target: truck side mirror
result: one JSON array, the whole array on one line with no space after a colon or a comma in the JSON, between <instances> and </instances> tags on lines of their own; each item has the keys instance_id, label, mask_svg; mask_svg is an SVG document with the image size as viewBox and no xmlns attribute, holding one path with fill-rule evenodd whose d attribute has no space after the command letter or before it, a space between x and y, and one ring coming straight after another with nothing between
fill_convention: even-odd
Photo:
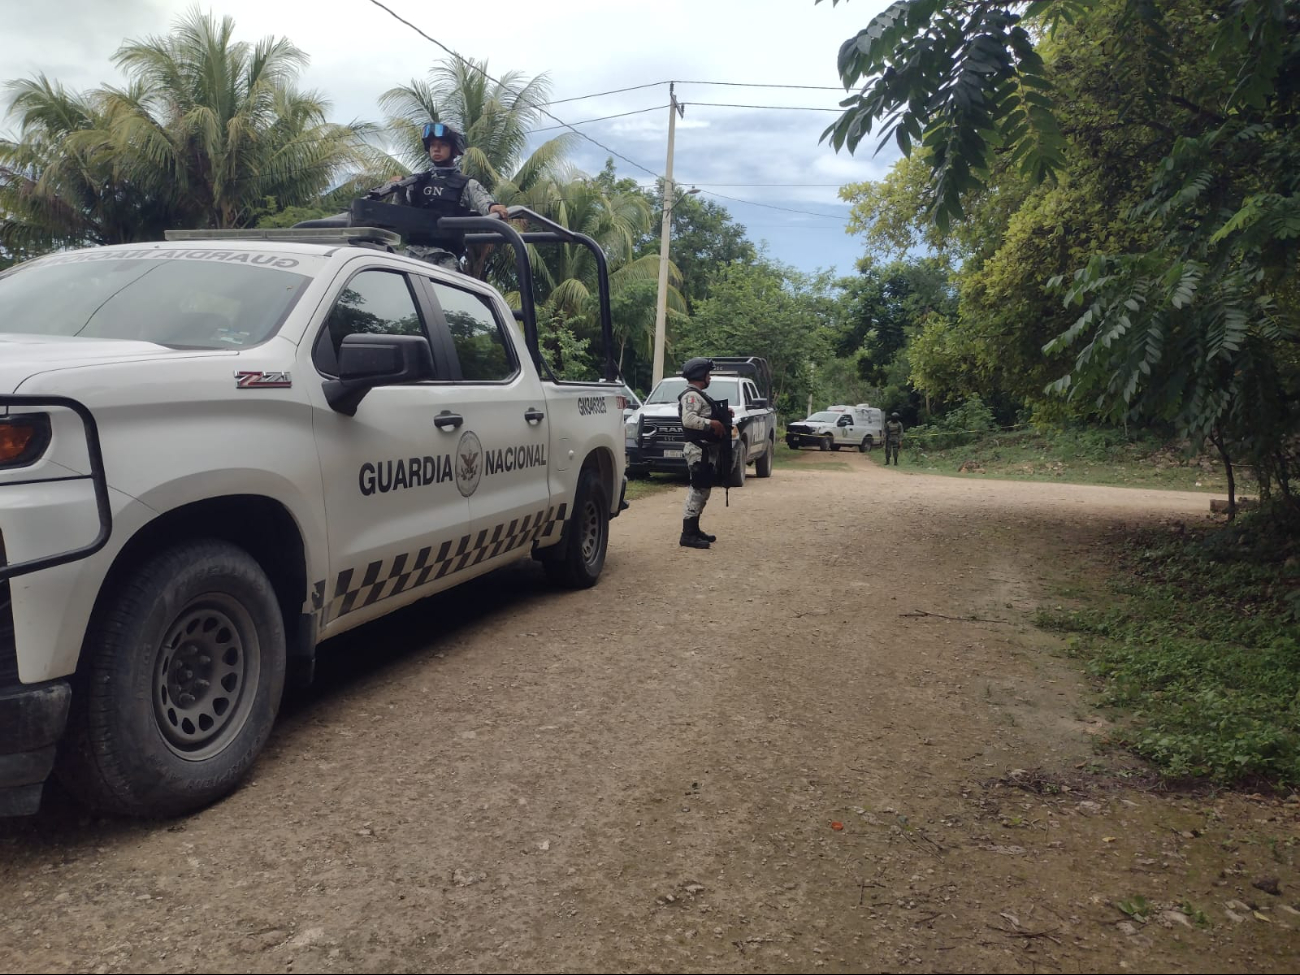
<instances>
[{"instance_id":1,"label":"truck side mirror","mask_svg":"<svg viewBox=\"0 0 1300 975\"><path fill-rule=\"evenodd\" d=\"M768 407L768 402L766 398L759 397L754 399L751 404L753 409L764 409Z\"/></svg>"},{"instance_id":2,"label":"truck side mirror","mask_svg":"<svg viewBox=\"0 0 1300 975\"><path fill-rule=\"evenodd\" d=\"M338 356L339 379L325 381L323 388L328 404L336 411L350 416L354 415L360 402L370 390L377 387L403 384L432 379L436 376L431 348L423 336L377 334L350 334L343 339Z\"/></svg>"}]
</instances>

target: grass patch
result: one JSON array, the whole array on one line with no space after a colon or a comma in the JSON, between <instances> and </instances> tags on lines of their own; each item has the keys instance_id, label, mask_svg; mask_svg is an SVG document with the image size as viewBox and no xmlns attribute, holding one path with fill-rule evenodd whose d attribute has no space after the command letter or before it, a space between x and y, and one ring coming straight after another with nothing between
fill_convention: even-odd
<instances>
[{"instance_id":1,"label":"grass patch","mask_svg":"<svg viewBox=\"0 0 1300 975\"><path fill-rule=\"evenodd\" d=\"M1147 436L1126 437L1118 430L1037 431L1030 429L986 433L963 439L950 432L919 427L906 433L902 453L903 466L934 474L1126 486L1226 493L1227 482L1222 463L1216 455L1189 456L1182 445ZM1238 471L1238 492L1254 492L1258 488Z\"/></svg>"},{"instance_id":2,"label":"grass patch","mask_svg":"<svg viewBox=\"0 0 1300 975\"><path fill-rule=\"evenodd\" d=\"M1109 583L1114 598L1104 607L1039 614L1039 625L1071 634L1071 652L1082 658L1101 684L1104 703L1123 712L1111 740L1153 762L1169 778L1202 778L1221 784L1244 785L1265 781L1279 787L1300 785L1300 524L1282 524L1262 511L1229 526L1174 535L1167 530L1128 534L1117 570Z\"/></svg>"},{"instance_id":3,"label":"grass patch","mask_svg":"<svg viewBox=\"0 0 1300 975\"><path fill-rule=\"evenodd\" d=\"M661 474L650 474L629 479L627 483L626 500L631 502L686 485L685 475Z\"/></svg>"}]
</instances>

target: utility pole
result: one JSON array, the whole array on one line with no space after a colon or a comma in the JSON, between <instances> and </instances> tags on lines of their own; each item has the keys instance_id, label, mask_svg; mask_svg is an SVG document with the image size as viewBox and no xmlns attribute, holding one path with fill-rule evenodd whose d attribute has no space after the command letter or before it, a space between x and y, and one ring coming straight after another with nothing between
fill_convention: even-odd
<instances>
[{"instance_id":1,"label":"utility pole","mask_svg":"<svg viewBox=\"0 0 1300 975\"><path fill-rule=\"evenodd\" d=\"M667 157L663 191L663 216L662 220L654 342L652 384L657 384L663 377L664 371L667 287L668 281L669 246L671 230L671 214L675 193L673 178L673 168L675 125L676 118L680 113L684 118L684 106L679 104L675 97L675 84L670 83L670 108Z\"/></svg>"}]
</instances>

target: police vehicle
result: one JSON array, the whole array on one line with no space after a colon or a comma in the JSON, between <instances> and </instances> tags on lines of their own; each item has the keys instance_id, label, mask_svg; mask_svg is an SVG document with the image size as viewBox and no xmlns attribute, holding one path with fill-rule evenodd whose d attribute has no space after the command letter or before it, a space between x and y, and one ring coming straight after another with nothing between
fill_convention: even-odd
<instances>
[{"instance_id":1,"label":"police vehicle","mask_svg":"<svg viewBox=\"0 0 1300 975\"><path fill-rule=\"evenodd\" d=\"M786 428L786 441L789 448L796 449L807 446L815 446L824 451L837 451L844 447L855 448L865 453L884 442L884 412L865 403L854 406L836 405L815 413L801 421L788 424Z\"/></svg>"},{"instance_id":2,"label":"police vehicle","mask_svg":"<svg viewBox=\"0 0 1300 975\"><path fill-rule=\"evenodd\" d=\"M744 486L748 466L753 465L756 477L771 477L776 435L776 413L772 406L770 368L766 360L758 357L713 357L715 366L707 392L714 400L725 401L734 412L733 447L734 466L727 487ZM679 398L687 383L686 378L666 377L655 386L640 408L626 418L627 473L634 475L655 472L685 472L684 448L685 444L679 412Z\"/></svg>"},{"instance_id":3,"label":"police vehicle","mask_svg":"<svg viewBox=\"0 0 1300 975\"><path fill-rule=\"evenodd\" d=\"M266 743L287 678L310 679L317 643L530 554L564 587L589 587L602 575L611 517L623 506L624 444L603 254L596 243L519 207L508 222L486 217L442 218L440 228L513 251L520 282L520 312L481 281L400 255L396 232L365 227L169 234L169 241L63 252L26 262L0 275L0 815L32 814L53 769L69 789L96 807L125 814L174 816L231 791ZM606 376L603 383L561 382L549 374L539 351L527 246L554 243L589 248L598 262Z\"/></svg>"}]
</instances>

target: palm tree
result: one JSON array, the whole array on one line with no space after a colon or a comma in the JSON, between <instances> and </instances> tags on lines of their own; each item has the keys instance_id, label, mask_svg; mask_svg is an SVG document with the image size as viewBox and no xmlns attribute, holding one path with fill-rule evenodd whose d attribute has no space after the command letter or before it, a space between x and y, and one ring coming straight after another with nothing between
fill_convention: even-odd
<instances>
[{"instance_id":1,"label":"palm tree","mask_svg":"<svg viewBox=\"0 0 1300 975\"><path fill-rule=\"evenodd\" d=\"M524 159L530 132L546 120L542 107L550 95L550 81L544 73L528 81L518 70L505 73L499 81L490 81L487 63L452 58L432 68L428 80L414 79L407 85L395 87L381 95L380 106L388 115L388 127L397 148L394 154L412 170L426 166L428 158L421 141L422 125L431 120L445 122L465 134L469 148L460 162L463 172L479 181L500 203L516 203L519 195L551 179L576 137L568 133L548 140Z\"/></svg>"},{"instance_id":2,"label":"palm tree","mask_svg":"<svg viewBox=\"0 0 1300 975\"><path fill-rule=\"evenodd\" d=\"M309 58L285 38L266 37L255 45L234 41L234 19L217 20L194 9L176 22L170 34L124 44L114 59L136 82L126 89L107 88L102 92L111 119L112 141L134 179L160 195L171 193L198 223L219 228L239 226L249 221L269 196L283 206L307 204L336 182L344 170L365 166L362 138L372 131L366 124L339 125L325 121L328 104L316 91L298 91L293 82Z\"/></svg>"},{"instance_id":3,"label":"palm tree","mask_svg":"<svg viewBox=\"0 0 1300 975\"><path fill-rule=\"evenodd\" d=\"M536 185L519 201L564 226L593 238L604 251L608 262L611 294L624 314L614 325L621 367L622 353L629 344L639 347L653 331L653 314L647 315L632 293L658 278L658 256L635 256L636 245L653 221L652 200L639 190L619 189L569 170L562 181ZM594 338L598 323L597 263L593 254L581 245L564 244L532 249L531 257L538 295L539 320L559 323L581 337ZM685 302L675 286L669 285L668 306L672 314L685 314ZM673 285L681 280L674 267L669 267ZM551 352L558 353L558 343L552 343ZM516 295L508 295L508 300L517 303Z\"/></svg>"},{"instance_id":4,"label":"palm tree","mask_svg":"<svg viewBox=\"0 0 1300 975\"><path fill-rule=\"evenodd\" d=\"M10 116L18 122L18 139L0 141L0 247L12 255L35 255L55 248L120 243L159 238L174 216L167 202L151 194L128 178L119 167L110 135L111 119L98 93L76 94L41 74L35 78L10 82Z\"/></svg>"},{"instance_id":5,"label":"palm tree","mask_svg":"<svg viewBox=\"0 0 1300 975\"><path fill-rule=\"evenodd\" d=\"M236 227L248 223L273 199L279 207L310 204L348 172L365 168L369 160L363 139L372 129L365 124L337 125L326 121L327 104L317 93L295 89L293 81L307 57L285 39L267 38L255 45L235 41L233 19L216 20L194 10L179 20L168 35L124 43L114 58L129 76L128 84L76 94L43 76L9 83L9 115L18 122L18 139L0 142L0 248L35 253L57 247L157 239L170 227Z\"/></svg>"}]
</instances>

